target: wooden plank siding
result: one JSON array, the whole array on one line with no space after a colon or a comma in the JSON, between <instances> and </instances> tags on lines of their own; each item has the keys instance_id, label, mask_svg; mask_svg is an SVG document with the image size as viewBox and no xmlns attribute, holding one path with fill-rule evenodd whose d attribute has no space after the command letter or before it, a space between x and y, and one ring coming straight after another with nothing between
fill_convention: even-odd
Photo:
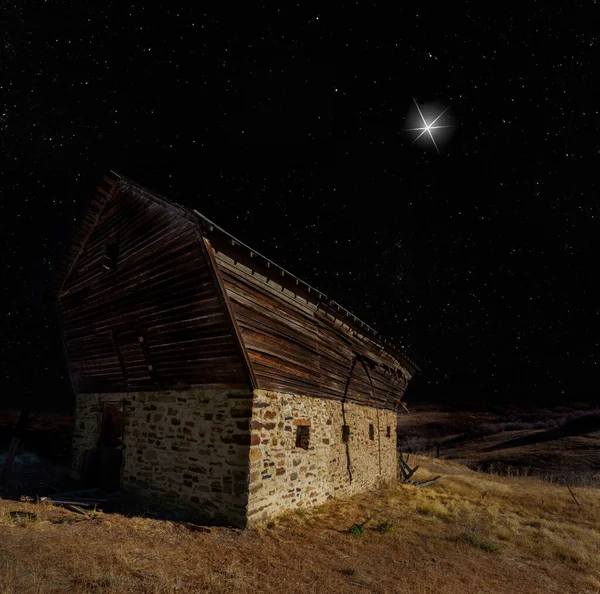
<instances>
[{"instance_id":1,"label":"wooden plank siding","mask_svg":"<svg viewBox=\"0 0 600 594\"><path fill-rule=\"evenodd\" d=\"M402 365L379 344L365 337L361 339L353 329L344 324L315 297L277 277L257 260L242 253L221 237L213 236L210 243L215 253L215 260L227 291L233 314L238 324L259 388L275 391L336 399L343 399L353 359L359 357L359 364L355 365L346 395L347 400L387 408L396 408L406 388L407 381L401 373L395 372Z\"/></svg>"},{"instance_id":2,"label":"wooden plank siding","mask_svg":"<svg viewBox=\"0 0 600 594\"><path fill-rule=\"evenodd\" d=\"M59 262L49 283L44 298L55 300L65 279L69 276L70 271L80 252L84 247L100 213L103 209L106 201L116 189L119 182L119 177L112 173L104 177L101 184L97 187L93 196L86 206L78 223L74 229L64 254Z\"/></svg>"},{"instance_id":3,"label":"wooden plank siding","mask_svg":"<svg viewBox=\"0 0 600 594\"><path fill-rule=\"evenodd\" d=\"M111 173L97 190L83 215L47 292L56 301L73 385L76 392L110 392L165 389L210 384L245 386L323 398L340 399L392 409L398 407L416 366L379 334L317 290L232 237L201 214L155 194L117 174ZM116 253L116 267L110 264Z\"/></svg>"},{"instance_id":4,"label":"wooden plank siding","mask_svg":"<svg viewBox=\"0 0 600 594\"><path fill-rule=\"evenodd\" d=\"M197 225L185 218L176 216L163 206L128 188L119 188L105 203L85 244L58 296L58 307L75 390L79 392L149 390L203 384L250 384L239 346L232 332L210 268L197 234ZM114 271L103 268L106 243L115 240L119 242L117 263Z\"/></svg>"}]
</instances>

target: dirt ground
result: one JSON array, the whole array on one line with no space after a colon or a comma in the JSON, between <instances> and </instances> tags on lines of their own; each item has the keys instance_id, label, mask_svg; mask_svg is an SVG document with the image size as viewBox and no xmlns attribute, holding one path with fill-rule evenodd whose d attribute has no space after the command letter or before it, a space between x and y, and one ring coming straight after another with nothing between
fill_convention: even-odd
<instances>
[{"instance_id":1,"label":"dirt ground","mask_svg":"<svg viewBox=\"0 0 600 594\"><path fill-rule=\"evenodd\" d=\"M318 592L437 593L600 593L600 490L575 488L578 508L566 487L548 484L531 478L503 477L479 474L453 462L412 456L412 462L421 466L414 478L423 480L440 473L443 478L430 487L396 484L345 500L336 500L310 511L298 510L259 529L245 531L211 527L210 532L191 530L182 523L114 513L88 512L84 514L45 504L0 499L0 593L157 593ZM351 526L364 523L362 535L349 533Z\"/></svg>"}]
</instances>

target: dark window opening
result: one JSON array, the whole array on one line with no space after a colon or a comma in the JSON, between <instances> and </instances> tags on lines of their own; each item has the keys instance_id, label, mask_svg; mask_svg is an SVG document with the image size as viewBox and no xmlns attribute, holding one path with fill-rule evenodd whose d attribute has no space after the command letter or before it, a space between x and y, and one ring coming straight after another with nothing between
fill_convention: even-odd
<instances>
[{"instance_id":1,"label":"dark window opening","mask_svg":"<svg viewBox=\"0 0 600 594\"><path fill-rule=\"evenodd\" d=\"M386 435L387 438L391 437L391 427L389 426L387 426Z\"/></svg>"},{"instance_id":2,"label":"dark window opening","mask_svg":"<svg viewBox=\"0 0 600 594\"><path fill-rule=\"evenodd\" d=\"M375 425L371 424L369 426L369 436L370 440L374 440L374 426Z\"/></svg>"},{"instance_id":3,"label":"dark window opening","mask_svg":"<svg viewBox=\"0 0 600 594\"><path fill-rule=\"evenodd\" d=\"M301 448L307 450L309 446L310 430L310 426L298 426L296 434L296 447Z\"/></svg>"},{"instance_id":4,"label":"dark window opening","mask_svg":"<svg viewBox=\"0 0 600 594\"><path fill-rule=\"evenodd\" d=\"M348 443L349 439L350 432L350 428L349 425L343 425L342 428L342 439L343 443Z\"/></svg>"},{"instance_id":5,"label":"dark window opening","mask_svg":"<svg viewBox=\"0 0 600 594\"><path fill-rule=\"evenodd\" d=\"M116 267L118 256L118 245L116 241L113 241L106 244L105 249L105 254L103 263L103 267L107 270L114 270Z\"/></svg>"}]
</instances>

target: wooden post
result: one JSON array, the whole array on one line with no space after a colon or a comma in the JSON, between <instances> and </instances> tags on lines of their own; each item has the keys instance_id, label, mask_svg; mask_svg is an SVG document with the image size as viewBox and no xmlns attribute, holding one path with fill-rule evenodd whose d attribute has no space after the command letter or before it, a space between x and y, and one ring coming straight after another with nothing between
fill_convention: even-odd
<instances>
[{"instance_id":1,"label":"wooden post","mask_svg":"<svg viewBox=\"0 0 600 594\"><path fill-rule=\"evenodd\" d=\"M565 484L567 487L573 499L577 505L579 510L581 509L581 507L574 494L569 485L566 481L566 478L565 480Z\"/></svg>"},{"instance_id":2,"label":"wooden post","mask_svg":"<svg viewBox=\"0 0 600 594\"><path fill-rule=\"evenodd\" d=\"M9 475L17 452L21 437L24 432L27 422L29 412L27 408L23 408L16 426L12 440L8 450L6 459L0 472L0 491L4 488Z\"/></svg>"}]
</instances>

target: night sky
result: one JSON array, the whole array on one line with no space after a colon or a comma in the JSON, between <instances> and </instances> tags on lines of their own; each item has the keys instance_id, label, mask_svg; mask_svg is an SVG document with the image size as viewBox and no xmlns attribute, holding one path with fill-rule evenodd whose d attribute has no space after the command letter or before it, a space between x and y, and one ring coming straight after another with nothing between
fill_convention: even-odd
<instances>
[{"instance_id":1,"label":"night sky","mask_svg":"<svg viewBox=\"0 0 600 594\"><path fill-rule=\"evenodd\" d=\"M211 13L208 3L93 3L25 1L0 5L0 247L2 311L0 318L0 396L6 407L30 400L36 406L70 407L71 395L55 313L42 299L46 285L85 203L105 173L114 170L163 195L202 212L237 237L318 288L402 346L423 369L406 400L470 398L479 401L597 398L600 375L599 202L600 34L594 24L595 2L564 4L564 9L547 9L540 3L508 4L493 13L486 2L422 9L419 4L358 2L324 13L304 4L235 4ZM439 153L413 141L406 117L415 97L420 105L436 102L454 114L454 135Z\"/></svg>"}]
</instances>

